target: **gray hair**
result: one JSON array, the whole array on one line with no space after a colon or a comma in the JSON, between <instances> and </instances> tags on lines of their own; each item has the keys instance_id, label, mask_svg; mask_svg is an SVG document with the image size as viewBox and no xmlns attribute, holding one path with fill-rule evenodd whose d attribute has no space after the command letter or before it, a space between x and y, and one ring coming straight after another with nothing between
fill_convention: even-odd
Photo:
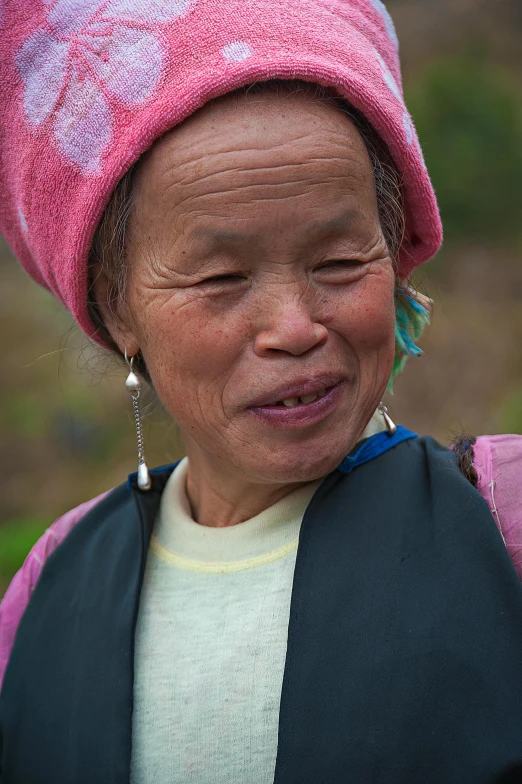
<instances>
[{"instance_id":1,"label":"gray hair","mask_svg":"<svg viewBox=\"0 0 522 784\"><path fill-rule=\"evenodd\" d=\"M264 82L257 82L237 90L227 96L257 95L261 96L269 94L284 97L297 94L306 96L313 100L335 106L352 121L361 135L371 160L374 175L380 223L389 253L396 267L404 236L405 222L401 178L387 147L365 117L331 89L298 80L272 80ZM120 353L103 320L102 310L94 295L94 281L97 274L104 273L109 281L108 307L116 314L119 306L124 302L127 279L127 237L129 221L132 216L135 174L140 163L139 159L120 180L112 194L94 236L89 261L88 313L100 336L115 352ZM141 356L137 356L138 369L147 376Z\"/></svg>"}]
</instances>

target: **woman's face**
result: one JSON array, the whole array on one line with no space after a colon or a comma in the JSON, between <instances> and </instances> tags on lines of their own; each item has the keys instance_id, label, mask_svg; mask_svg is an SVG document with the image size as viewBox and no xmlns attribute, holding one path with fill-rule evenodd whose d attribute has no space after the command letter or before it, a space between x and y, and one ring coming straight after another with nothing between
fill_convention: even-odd
<instances>
[{"instance_id":1,"label":"woman's face","mask_svg":"<svg viewBox=\"0 0 522 784\"><path fill-rule=\"evenodd\" d=\"M301 95L281 96L227 98L204 108L156 144L140 165L136 186L136 205L129 231L129 277L122 323L111 331L130 356L140 348L159 398L181 427L191 463L258 482L297 482L319 478L334 469L357 441L381 398L390 374L394 355L394 271L380 227L372 168L364 143L352 123L337 109Z\"/></svg>"}]
</instances>

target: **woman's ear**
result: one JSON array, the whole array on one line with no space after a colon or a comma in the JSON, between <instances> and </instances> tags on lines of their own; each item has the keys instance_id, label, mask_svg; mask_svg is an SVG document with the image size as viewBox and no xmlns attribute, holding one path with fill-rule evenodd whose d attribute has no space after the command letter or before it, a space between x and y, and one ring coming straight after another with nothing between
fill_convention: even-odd
<instances>
[{"instance_id":1,"label":"woman's ear","mask_svg":"<svg viewBox=\"0 0 522 784\"><path fill-rule=\"evenodd\" d=\"M135 356L139 349L139 344L132 326L132 317L124 302L120 301L114 285L102 268L98 267L94 272L92 287L94 298L104 324L122 354L126 351L129 357Z\"/></svg>"}]
</instances>

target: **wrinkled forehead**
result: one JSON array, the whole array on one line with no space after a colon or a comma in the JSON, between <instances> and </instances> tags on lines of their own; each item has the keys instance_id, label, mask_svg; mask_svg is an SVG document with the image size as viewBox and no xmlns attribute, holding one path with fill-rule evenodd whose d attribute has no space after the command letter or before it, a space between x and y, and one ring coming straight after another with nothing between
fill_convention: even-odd
<instances>
[{"instance_id":1,"label":"wrinkled forehead","mask_svg":"<svg viewBox=\"0 0 522 784\"><path fill-rule=\"evenodd\" d=\"M136 200L138 209L161 210L165 202L182 206L187 200L206 197L207 202L217 206L231 196L244 194L262 202L263 198L275 198L274 190L279 190L282 198L301 196L306 188L321 186L364 192L374 190L373 168L364 141L351 119L334 104L314 98L313 93L301 92L275 93L269 91L263 94L243 94L226 96L204 107L157 142L144 157L138 168L136 179Z\"/></svg>"}]
</instances>

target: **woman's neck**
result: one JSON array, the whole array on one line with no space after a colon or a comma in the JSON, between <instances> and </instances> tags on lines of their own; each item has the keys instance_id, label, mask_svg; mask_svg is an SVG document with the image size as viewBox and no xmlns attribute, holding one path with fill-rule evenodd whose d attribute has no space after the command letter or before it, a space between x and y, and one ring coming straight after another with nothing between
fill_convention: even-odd
<instances>
[{"instance_id":1,"label":"woman's neck","mask_svg":"<svg viewBox=\"0 0 522 784\"><path fill-rule=\"evenodd\" d=\"M209 461L200 459L188 452L187 494L190 504L193 519L202 525L213 527L226 527L235 525L255 517L306 483L274 484L250 481L237 476L237 472L232 467L228 470L221 465L217 468Z\"/></svg>"}]
</instances>

